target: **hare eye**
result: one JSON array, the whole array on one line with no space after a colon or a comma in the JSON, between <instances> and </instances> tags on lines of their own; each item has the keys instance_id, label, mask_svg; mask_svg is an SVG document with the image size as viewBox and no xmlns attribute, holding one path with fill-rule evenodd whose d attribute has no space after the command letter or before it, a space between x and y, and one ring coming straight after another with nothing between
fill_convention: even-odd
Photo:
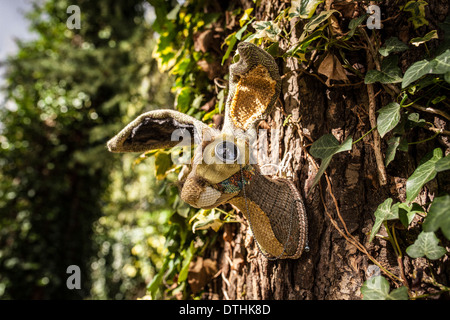
<instances>
[{"instance_id":1,"label":"hare eye","mask_svg":"<svg viewBox=\"0 0 450 320\"><path fill-rule=\"evenodd\" d=\"M228 163L234 163L239 157L239 149L234 143L227 141L223 141L219 143L218 143L215 148L215 154L218 158L220 160L223 162Z\"/></svg>"}]
</instances>

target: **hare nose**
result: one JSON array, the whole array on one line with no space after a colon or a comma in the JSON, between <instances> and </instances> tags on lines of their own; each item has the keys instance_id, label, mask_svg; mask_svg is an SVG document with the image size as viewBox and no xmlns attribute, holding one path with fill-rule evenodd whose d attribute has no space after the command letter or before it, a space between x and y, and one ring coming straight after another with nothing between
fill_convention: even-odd
<instances>
[{"instance_id":1,"label":"hare nose","mask_svg":"<svg viewBox=\"0 0 450 320\"><path fill-rule=\"evenodd\" d=\"M187 179L182 188L181 195L182 200L194 207L200 208L207 207L214 205L221 195L221 192L203 183L197 178L195 176Z\"/></svg>"}]
</instances>

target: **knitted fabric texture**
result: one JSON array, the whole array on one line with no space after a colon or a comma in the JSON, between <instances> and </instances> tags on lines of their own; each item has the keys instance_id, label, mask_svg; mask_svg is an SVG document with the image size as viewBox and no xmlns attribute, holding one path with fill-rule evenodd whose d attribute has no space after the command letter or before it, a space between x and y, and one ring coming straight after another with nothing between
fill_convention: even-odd
<instances>
[{"instance_id":1,"label":"knitted fabric texture","mask_svg":"<svg viewBox=\"0 0 450 320\"><path fill-rule=\"evenodd\" d=\"M229 178L213 186L215 188L221 192L226 193L234 193L242 191L243 185L249 184L253 177L255 173L255 169L250 165L246 165L242 171L244 176L242 179L241 171L239 171L233 175Z\"/></svg>"},{"instance_id":2,"label":"knitted fabric texture","mask_svg":"<svg viewBox=\"0 0 450 320\"><path fill-rule=\"evenodd\" d=\"M209 206L214 205L221 195L221 192L208 186L207 186L203 192L200 195L196 203L196 207L201 208Z\"/></svg>"},{"instance_id":3,"label":"knitted fabric texture","mask_svg":"<svg viewBox=\"0 0 450 320\"><path fill-rule=\"evenodd\" d=\"M195 118L174 110L156 110L144 113L131 122L106 144L110 152L140 152L183 145L199 145L194 154L191 168L181 189L181 198L189 204L197 208L210 209L224 203L230 203L236 206L247 218L259 247L273 257L295 259L300 257L307 241L307 222L305 210L299 192L292 181L281 179L271 179L261 175L258 166L249 164L249 146L246 141L256 136L256 123L271 113L281 92L281 79L277 63L269 53L249 42L242 42L237 45L240 58L237 62L230 65L229 70L230 74L227 100L225 106L225 116L222 131L218 132ZM219 153L224 150L218 143L224 140L233 142L238 148L239 159L227 158L231 164L223 163L223 154L215 154L216 146ZM185 139L185 134L189 134L190 139Z\"/></svg>"},{"instance_id":4,"label":"knitted fabric texture","mask_svg":"<svg viewBox=\"0 0 450 320\"><path fill-rule=\"evenodd\" d=\"M165 109L146 112L138 117L124 128L114 137L108 141L107 145L109 152L143 152L156 149L160 149L171 148L181 143L178 141L171 141L172 132L178 129L180 133L184 130L189 134L194 142L194 134L200 137L205 134L213 130L206 125L206 124L192 117L174 110Z\"/></svg>"},{"instance_id":5,"label":"knitted fabric texture","mask_svg":"<svg viewBox=\"0 0 450 320\"><path fill-rule=\"evenodd\" d=\"M268 244L275 241L271 235L272 232L277 242L286 247L285 252L281 258L297 259L302 253L306 243L307 233L307 224L306 213L302 201L294 201L298 199L301 200L301 196L292 181L284 179L270 179L263 175L256 169L253 177L248 187L246 185L246 194L249 200L250 222L256 239L260 244L263 249L273 256L277 256L281 253L277 250L272 250ZM233 198L231 203L236 205L240 211L246 214L247 210L244 202L240 200L236 202ZM259 216L260 211L264 213L267 219L251 219ZM270 226L271 234L266 231ZM243 191L238 195L243 197ZM256 213L251 211L256 209Z\"/></svg>"},{"instance_id":6,"label":"knitted fabric texture","mask_svg":"<svg viewBox=\"0 0 450 320\"><path fill-rule=\"evenodd\" d=\"M275 92L276 81L271 78L267 69L263 65L258 65L246 74L242 76L236 87L236 90L230 106L230 115L236 127L246 130L258 119L262 116L268 107Z\"/></svg>"},{"instance_id":7,"label":"knitted fabric texture","mask_svg":"<svg viewBox=\"0 0 450 320\"><path fill-rule=\"evenodd\" d=\"M275 256L279 256L283 251L283 246L278 239L272 228L271 223L266 213L253 201L247 199L247 203L249 208L249 217L246 210L240 208L246 208L245 201L246 201L244 197L239 196L232 199L230 203L239 208L244 214L247 220L250 220L252 224L252 228L254 236L264 250L271 255ZM288 257L285 253L281 258Z\"/></svg>"}]
</instances>

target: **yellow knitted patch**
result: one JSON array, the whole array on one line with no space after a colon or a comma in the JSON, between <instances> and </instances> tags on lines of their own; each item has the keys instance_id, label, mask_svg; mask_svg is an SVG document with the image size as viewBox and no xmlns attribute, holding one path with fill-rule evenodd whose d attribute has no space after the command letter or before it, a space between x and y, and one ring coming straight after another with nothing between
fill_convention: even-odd
<instances>
[{"instance_id":1,"label":"yellow knitted patch","mask_svg":"<svg viewBox=\"0 0 450 320\"><path fill-rule=\"evenodd\" d=\"M230 106L230 115L236 127L247 130L252 123L264 114L275 92L276 81L271 78L267 69L263 65L259 65L240 78L241 79L236 87L236 90Z\"/></svg>"},{"instance_id":2,"label":"yellow knitted patch","mask_svg":"<svg viewBox=\"0 0 450 320\"><path fill-rule=\"evenodd\" d=\"M254 235L254 236L264 250L273 256L278 257L283 251L283 246L278 240L273 232L269 218L267 216L257 204L249 199L247 199L251 225ZM246 208L245 198L241 197L235 197L228 202L232 204L239 208L239 209L244 214L248 221L249 219Z\"/></svg>"}]
</instances>

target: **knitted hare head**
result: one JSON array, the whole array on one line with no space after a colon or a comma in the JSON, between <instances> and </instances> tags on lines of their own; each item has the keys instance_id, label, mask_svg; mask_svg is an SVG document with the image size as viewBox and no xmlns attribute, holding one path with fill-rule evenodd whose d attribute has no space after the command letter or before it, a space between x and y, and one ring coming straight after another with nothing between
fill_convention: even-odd
<instances>
[{"instance_id":1,"label":"knitted hare head","mask_svg":"<svg viewBox=\"0 0 450 320\"><path fill-rule=\"evenodd\" d=\"M281 80L277 66L272 56L253 44L245 42L238 45L239 61L230 66L229 94L226 102L224 126L221 132L214 130L199 120L174 110L157 110L144 113L129 124L106 144L111 152L142 152L156 149L180 146L179 137L186 135L195 139L182 139L185 144L198 144L192 160L192 168L181 189L181 198L190 205L199 208L210 209L224 203L230 203L239 208L247 218L257 244L268 259L283 258L296 259L300 256L307 242L307 220L301 196L292 182L284 179L271 179L261 174L258 165L251 163L248 137L255 135L256 123L270 113L278 98L281 88Z\"/></svg>"}]
</instances>

